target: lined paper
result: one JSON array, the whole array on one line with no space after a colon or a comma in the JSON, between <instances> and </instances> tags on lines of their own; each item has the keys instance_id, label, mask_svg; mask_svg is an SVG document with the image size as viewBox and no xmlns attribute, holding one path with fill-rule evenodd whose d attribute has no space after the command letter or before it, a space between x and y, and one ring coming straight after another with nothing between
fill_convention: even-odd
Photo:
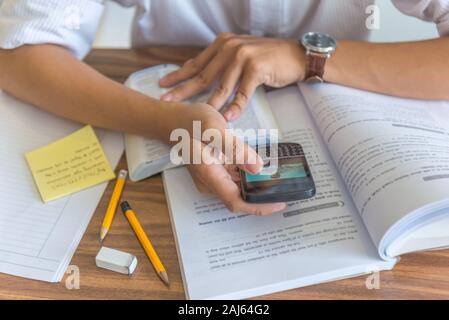
<instances>
[{"instance_id":1,"label":"lined paper","mask_svg":"<svg viewBox=\"0 0 449 320\"><path fill-rule=\"evenodd\" d=\"M19 101L0 91L0 135L1 139L0 150L0 272L28 278L52 282L60 281L103 193L107 183L101 184L66 197L44 204L36 188L24 155L28 151L44 146L67 135L80 128L80 124L59 118ZM102 130L95 130L112 167L116 166L124 148L121 134Z\"/></svg>"}]
</instances>

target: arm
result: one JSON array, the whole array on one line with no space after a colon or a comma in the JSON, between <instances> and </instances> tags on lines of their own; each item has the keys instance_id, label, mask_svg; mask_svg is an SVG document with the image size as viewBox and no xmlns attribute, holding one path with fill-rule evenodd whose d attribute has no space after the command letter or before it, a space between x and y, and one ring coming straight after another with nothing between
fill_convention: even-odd
<instances>
[{"instance_id":1,"label":"arm","mask_svg":"<svg viewBox=\"0 0 449 320\"><path fill-rule=\"evenodd\" d=\"M168 142L171 131L177 128L190 129L194 120L200 120L203 129L216 128L225 136L226 121L216 110L205 104L199 104L186 107L182 104L157 101L126 87L103 76L85 64L73 58L71 54L61 47L50 45L37 45L35 46L23 46L13 50L0 50L0 88L47 111L69 119L105 128L123 131L159 139ZM212 192L222 199L228 208L235 212L244 212L254 214L269 214L283 209L285 204L248 204L241 199L237 183L225 166L218 164L198 164L188 166L194 180L201 190ZM244 157L249 163L239 165L243 169L254 173L260 170L261 160L257 157L255 151L246 145L239 145L239 148L231 148L245 153ZM193 145L204 146L201 142ZM234 165L234 172L238 166Z\"/></svg>"},{"instance_id":2,"label":"arm","mask_svg":"<svg viewBox=\"0 0 449 320\"><path fill-rule=\"evenodd\" d=\"M449 100L449 37L443 37L437 39L413 42L395 43L374 43L350 41L339 41L337 50L331 59L327 62L325 72L325 80L331 82L365 90L407 98Z\"/></svg>"},{"instance_id":3,"label":"arm","mask_svg":"<svg viewBox=\"0 0 449 320\"><path fill-rule=\"evenodd\" d=\"M229 105L224 115L230 121L236 119L246 106L257 86L263 84L273 87L282 87L304 79L305 75L305 53L296 40L286 40L221 34L214 43L193 60L186 64L179 70L161 80L161 85L169 87L188 79L163 97L164 101L179 101L191 96L207 88L219 78L219 85L208 102L219 110L232 93L236 90L235 98ZM449 36L432 40L402 43L383 44L354 41L339 41L337 51L326 63L325 74L325 81L380 93L410 98L431 99L449 99Z\"/></svg>"},{"instance_id":4,"label":"arm","mask_svg":"<svg viewBox=\"0 0 449 320\"><path fill-rule=\"evenodd\" d=\"M100 127L138 134L167 141L170 133L169 127L174 110L181 108L179 104L170 104L154 100L105 77L82 62L77 60L64 48L53 45L34 45L21 47L11 50L0 50L0 88L23 100L33 104L47 111L69 119L84 123L88 123Z\"/></svg>"}]
</instances>

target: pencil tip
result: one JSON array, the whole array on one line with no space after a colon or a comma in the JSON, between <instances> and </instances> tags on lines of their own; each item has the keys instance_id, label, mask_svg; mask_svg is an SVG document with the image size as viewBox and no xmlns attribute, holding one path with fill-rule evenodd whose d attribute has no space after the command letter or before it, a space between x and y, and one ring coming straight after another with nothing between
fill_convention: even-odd
<instances>
[{"instance_id":1,"label":"pencil tip","mask_svg":"<svg viewBox=\"0 0 449 320\"><path fill-rule=\"evenodd\" d=\"M100 242L104 242L103 241L106 236L108 232L108 229L107 229L103 227L102 226L100 233Z\"/></svg>"},{"instance_id":2,"label":"pencil tip","mask_svg":"<svg viewBox=\"0 0 449 320\"><path fill-rule=\"evenodd\" d=\"M170 284L168 276L166 272L164 271L158 273L160 277L165 284L166 286L170 286Z\"/></svg>"}]
</instances>

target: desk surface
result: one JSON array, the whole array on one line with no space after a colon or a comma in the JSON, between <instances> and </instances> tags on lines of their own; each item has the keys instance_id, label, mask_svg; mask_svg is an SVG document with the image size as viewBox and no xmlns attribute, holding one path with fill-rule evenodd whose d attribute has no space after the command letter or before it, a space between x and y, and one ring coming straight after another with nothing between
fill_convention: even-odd
<instances>
[{"instance_id":1,"label":"desk surface","mask_svg":"<svg viewBox=\"0 0 449 320\"><path fill-rule=\"evenodd\" d=\"M113 183L110 183L70 264L80 267L80 289L66 289L66 276L61 283L52 284L0 274L0 298L5 299L184 299L184 292L178 260L161 178L157 176L138 183L127 182L123 197L131 202L136 211L141 213L139 218L166 266L171 282L169 289L164 286L154 272L122 213L117 215L104 245L135 254L140 262L134 274L130 277L99 269L95 265L94 259L100 247L98 239L101 222L113 188ZM380 276L380 290L368 290L365 285L366 276L306 287L265 296L260 298L285 299L449 299L449 250L411 254L404 256L394 270L382 272ZM191 49L161 48L135 50L113 50L109 49L95 50L87 57L86 62L94 68L112 79L123 82L130 73L149 66L164 63L181 63L196 54L199 50ZM117 169L126 168L126 158L122 157Z\"/></svg>"}]
</instances>

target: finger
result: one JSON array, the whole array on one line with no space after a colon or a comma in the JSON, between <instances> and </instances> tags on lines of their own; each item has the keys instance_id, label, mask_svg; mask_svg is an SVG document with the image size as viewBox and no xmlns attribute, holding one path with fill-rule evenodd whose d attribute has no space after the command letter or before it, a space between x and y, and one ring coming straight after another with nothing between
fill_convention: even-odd
<instances>
[{"instance_id":1,"label":"finger","mask_svg":"<svg viewBox=\"0 0 449 320\"><path fill-rule=\"evenodd\" d=\"M212 129L218 131L215 136L222 141L218 145L214 145L215 148L218 148L221 152L218 163L224 163L228 165L236 165L243 170L255 174L261 171L263 167L263 161L256 151L239 138L233 134L233 131L225 127L227 126L215 126L212 128L205 127L204 129Z\"/></svg>"},{"instance_id":2,"label":"finger","mask_svg":"<svg viewBox=\"0 0 449 320\"><path fill-rule=\"evenodd\" d=\"M192 178L193 182L198 190L200 192L204 194L212 194L212 191L208 184L206 180L203 179L205 169L203 165L202 165L191 164L186 166Z\"/></svg>"},{"instance_id":3,"label":"finger","mask_svg":"<svg viewBox=\"0 0 449 320\"><path fill-rule=\"evenodd\" d=\"M232 179L225 167L220 164L215 164L211 165L192 165L188 166L194 180L197 184L197 188L201 188L205 185L207 185L209 190L219 198L231 212L238 213L245 213L259 215L268 215L282 210L286 207L285 203L254 204L246 203L241 197L239 187Z\"/></svg>"},{"instance_id":4,"label":"finger","mask_svg":"<svg viewBox=\"0 0 449 320\"><path fill-rule=\"evenodd\" d=\"M285 209L286 207L286 203L266 203L258 204L248 203L244 201L243 202L243 199L236 203L236 208L234 208L234 211L256 215L265 216L270 215L274 213L279 212Z\"/></svg>"},{"instance_id":5,"label":"finger","mask_svg":"<svg viewBox=\"0 0 449 320\"><path fill-rule=\"evenodd\" d=\"M242 63L239 62L234 66L228 68L225 72L217 87L214 91L210 98L209 97L208 103L216 109L219 110L231 95L236 87L241 75L242 71Z\"/></svg>"},{"instance_id":6,"label":"finger","mask_svg":"<svg viewBox=\"0 0 449 320\"><path fill-rule=\"evenodd\" d=\"M217 149L213 144L210 144L204 143L195 139L192 139L192 144L196 144L200 146L199 149L197 146L196 150L200 150L201 154L201 164L219 164L223 165L225 163L225 159L224 155L221 150Z\"/></svg>"},{"instance_id":7,"label":"finger","mask_svg":"<svg viewBox=\"0 0 449 320\"><path fill-rule=\"evenodd\" d=\"M159 85L164 88L168 88L173 86L180 82L190 78L194 76L207 65L207 64L215 55L217 50L213 44L207 48L195 58L187 61L181 68L168 74L159 80Z\"/></svg>"},{"instance_id":8,"label":"finger","mask_svg":"<svg viewBox=\"0 0 449 320\"><path fill-rule=\"evenodd\" d=\"M160 98L164 101L181 101L187 99L200 93L207 90L212 84L215 80L222 72L228 62L227 55L225 54L219 54L214 57L204 69L197 74L191 79L169 91Z\"/></svg>"},{"instance_id":9,"label":"finger","mask_svg":"<svg viewBox=\"0 0 449 320\"><path fill-rule=\"evenodd\" d=\"M229 121L235 120L240 117L249 102L250 99L254 93L257 88L261 83L259 80L259 75L244 71L244 73L240 83L234 99L227 108L223 115Z\"/></svg>"},{"instance_id":10,"label":"finger","mask_svg":"<svg viewBox=\"0 0 449 320\"><path fill-rule=\"evenodd\" d=\"M217 37L215 41L208 47L199 54L196 58L188 60L181 68L171 73L160 79L159 84L162 87L171 87L182 81L186 80L196 75L199 71L203 69L216 54L219 49L222 45L223 41L232 36L232 34L222 34L221 36Z\"/></svg>"},{"instance_id":11,"label":"finger","mask_svg":"<svg viewBox=\"0 0 449 320\"><path fill-rule=\"evenodd\" d=\"M211 195L212 193L208 186L204 184L201 180L197 178L192 176L192 180L193 180L196 187L199 192L206 195Z\"/></svg>"},{"instance_id":12,"label":"finger","mask_svg":"<svg viewBox=\"0 0 449 320\"><path fill-rule=\"evenodd\" d=\"M244 213L258 215L267 215L284 210L286 207L286 203L278 203L254 204L245 202L241 197L239 188L233 180L228 175L227 177L218 181L214 179L213 183L210 185L213 191L223 202L230 211L234 213Z\"/></svg>"},{"instance_id":13,"label":"finger","mask_svg":"<svg viewBox=\"0 0 449 320\"><path fill-rule=\"evenodd\" d=\"M198 191L203 194L210 194L212 193L209 187L208 187L197 173L197 171L198 165L192 165L187 167L191 175L193 181Z\"/></svg>"},{"instance_id":14,"label":"finger","mask_svg":"<svg viewBox=\"0 0 449 320\"><path fill-rule=\"evenodd\" d=\"M233 135L228 129L224 131L223 151L225 158L226 164L237 165L241 169L250 173L255 174L261 171L263 167L263 160L254 149L245 143L239 138Z\"/></svg>"},{"instance_id":15,"label":"finger","mask_svg":"<svg viewBox=\"0 0 449 320\"><path fill-rule=\"evenodd\" d=\"M224 166L227 171L231 177L232 180L237 183L241 181L240 172L240 171L237 166L233 165L226 165Z\"/></svg>"}]
</instances>

